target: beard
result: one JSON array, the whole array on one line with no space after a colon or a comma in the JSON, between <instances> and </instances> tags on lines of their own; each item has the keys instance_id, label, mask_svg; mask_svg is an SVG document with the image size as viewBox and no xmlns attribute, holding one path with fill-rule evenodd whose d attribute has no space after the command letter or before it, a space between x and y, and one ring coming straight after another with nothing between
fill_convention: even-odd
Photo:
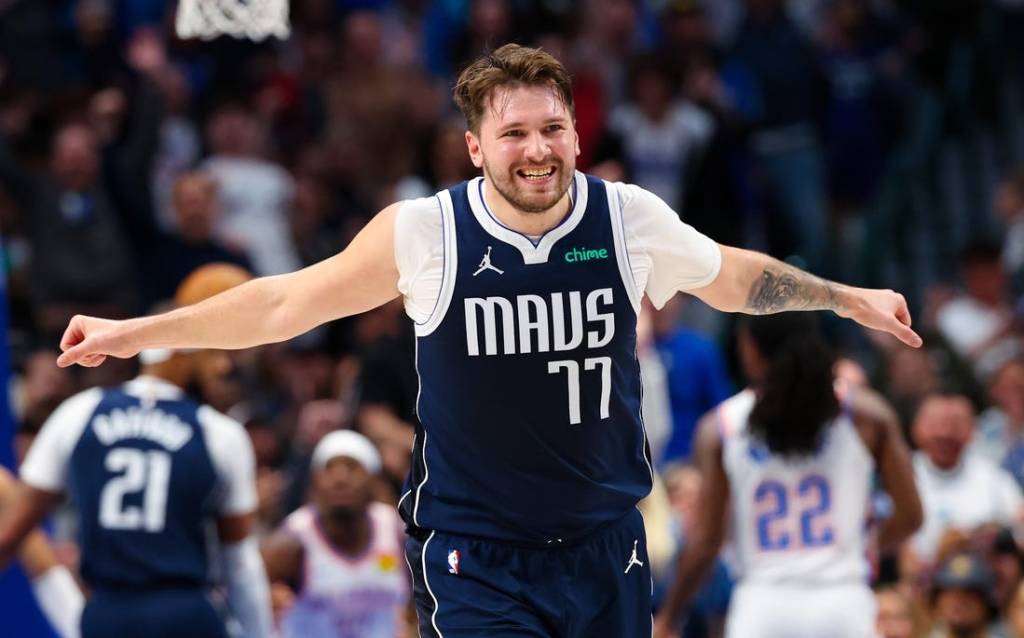
<instances>
[{"instance_id":1,"label":"beard","mask_svg":"<svg viewBox=\"0 0 1024 638\"><path fill-rule=\"evenodd\" d=\"M574 167L568 171L564 164L558 160L550 162L554 167L556 181L552 193L530 193L525 191L520 184L516 172L517 168L510 168L507 173L493 171L488 161L484 157L484 169L491 183L500 194L517 210L524 213L533 214L543 213L549 210L563 198L572 183L574 175Z\"/></svg>"}]
</instances>

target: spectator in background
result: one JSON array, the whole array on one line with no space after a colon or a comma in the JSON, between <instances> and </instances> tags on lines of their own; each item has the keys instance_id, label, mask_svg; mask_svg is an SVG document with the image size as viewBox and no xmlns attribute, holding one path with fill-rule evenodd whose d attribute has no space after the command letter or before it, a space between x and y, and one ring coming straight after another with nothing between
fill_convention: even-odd
<instances>
[{"instance_id":1,"label":"spectator in background","mask_svg":"<svg viewBox=\"0 0 1024 638\"><path fill-rule=\"evenodd\" d=\"M975 430L974 410L967 398L958 394L938 391L927 396L920 405L912 426L913 440L919 449L914 455L914 470L925 513L923 526L911 540L909 549L921 568L931 565L937 556L941 538L949 527L969 534L978 527L988 524L1013 525L1024 513L1024 500L1020 488L1009 474L988 460L966 452Z\"/></svg>"},{"instance_id":2,"label":"spectator in background","mask_svg":"<svg viewBox=\"0 0 1024 638\"><path fill-rule=\"evenodd\" d=\"M384 474L392 484L397 496L410 466L409 452L412 448L418 396L419 382L415 365L415 340L405 319L402 304L396 300L362 315L356 319L356 351L363 364L359 381L359 404L356 420L359 429L377 446L383 458Z\"/></svg>"},{"instance_id":3,"label":"spectator in background","mask_svg":"<svg viewBox=\"0 0 1024 638\"><path fill-rule=\"evenodd\" d=\"M990 592L993 582L992 574L980 559L970 554L956 554L945 562L933 581L933 608L935 624L929 638L1003 638L992 630L992 623L996 617L996 608Z\"/></svg>"},{"instance_id":4,"label":"spectator in background","mask_svg":"<svg viewBox=\"0 0 1024 638\"><path fill-rule=\"evenodd\" d=\"M994 205L998 216L1006 227L1006 234L1003 241L1001 257L1004 268L1011 278L1011 287L1019 302L1024 300L1024 167L1020 167L1006 176L997 188Z\"/></svg>"},{"instance_id":5,"label":"spectator in background","mask_svg":"<svg viewBox=\"0 0 1024 638\"><path fill-rule=\"evenodd\" d=\"M93 130L83 122L75 121L59 126L53 138L48 171L27 173L13 155L7 136L0 137L0 176L7 190L23 210L32 252L30 289L37 322L41 331L52 336L69 317L80 312L95 312L108 316L123 316L134 309L137 301L131 243L126 235L113 199L105 184L101 171L99 142Z\"/></svg>"},{"instance_id":6,"label":"spectator in background","mask_svg":"<svg viewBox=\"0 0 1024 638\"><path fill-rule=\"evenodd\" d=\"M217 184L210 176L199 172L187 172L178 177L174 184L172 202L175 219L174 230L170 233L161 233L154 266L157 270L152 281L146 283L152 290L151 303L170 298L181 282L194 270L208 263L223 262L235 264L247 270L252 269L249 261L242 251L227 247L214 238L213 231L219 217Z\"/></svg>"},{"instance_id":7,"label":"spectator in background","mask_svg":"<svg viewBox=\"0 0 1024 638\"><path fill-rule=\"evenodd\" d=\"M979 378L986 379L1007 359L1024 352L1024 343L1017 325L1018 321L1009 300L1008 277L1001 261L1000 247L989 242L981 241L969 244L960 255L961 274L964 291L939 309L936 318L938 328L959 355L969 360Z\"/></svg>"},{"instance_id":8,"label":"spectator in background","mask_svg":"<svg viewBox=\"0 0 1024 638\"><path fill-rule=\"evenodd\" d=\"M207 127L207 141L212 154L202 165L204 171L216 179L222 214L214 228L214 234L221 242L244 250L251 260L257 274L263 276L283 273L297 269L301 265L287 226L287 213L294 189L293 178L284 168L266 159L267 133L264 125L249 111L239 105L225 105L213 113Z\"/></svg>"},{"instance_id":9,"label":"spectator in background","mask_svg":"<svg viewBox=\"0 0 1024 638\"><path fill-rule=\"evenodd\" d=\"M343 246L341 229L335 214L329 188L322 180L310 175L305 175L296 178L294 198L291 203L289 219L292 238L302 264L306 266L318 262L339 252Z\"/></svg>"},{"instance_id":10,"label":"spectator in background","mask_svg":"<svg viewBox=\"0 0 1024 638\"><path fill-rule=\"evenodd\" d=\"M920 615L916 613L911 599L897 588L893 587L883 587L875 591L875 598L878 610L876 625L876 631L878 638L920 638L925 632Z\"/></svg>"},{"instance_id":11,"label":"spectator in background","mask_svg":"<svg viewBox=\"0 0 1024 638\"><path fill-rule=\"evenodd\" d=\"M608 135L594 160L617 162L616 171L599 163L595 169L621 180L630 181L658 195L674 210L683 211L685 176L693 170L690 165L698 161L714 132L714 120L700 108L680 98L678 92L680 82L663 58L641 57L633 62L630 75L631 101L611 111L608 124Z\"/></svg>"},{"instance_id":12,"label":"spectator in background","mask_svg":"<svg viewBox=\"0 0 1024 638\"><path fill-rule=\"evenodd\" d=\"M308 504L290 515L279 530L264 541L263 554L269 578L277 588L291 588L295 599L277 594L277 600L287 601L280 622L283 638L304 638L310 636L334 636L338 638L394 638L401 635L402 617L410 596L410 585L403 557L404 539L403 526L394 507L372 501L372 482L381 469L381 458L370 441L359 433L343 430L329 433L320 440L312 455L312 498Z\"/></svg>"},{"instance_id":13,"label":"spectator in background","mask_svg":"<svg viewBox=\"0 0 1024 638\"><path fill-rule=\"evenodd\" d=\"M692 540L697 520L700 516L698 499L702 478L698 468L688 464L673 464L667 467L663 475L673 513L679 551L663 574L654 582L655 606L659 605L675 577L679 556L688 541ZM695 638L701 636L721 636L732 591L733 583L724 558L720 556L715 562L710 575L696 595L683 620L682 629L682 638Z\"/></svg>"},{"instance_id":14,"label":"spectator in background","mask_svg":"<svg viewBox=\"0 0 1024 638\"><path fill-rule=\"evenodd\" d=\"M879 116L882 84L886 78L880 71L890 52L884 40L885 32L874 18L868 0L838 0L827 4L825 25L820 35L822 40L819 61L829 88L829 98L825 111L825 133L830 191L833 201L846 208L863 205L874 192L883 169L883 132Z\"/></svg>"},{"instance_id":15,"label":"spectator in background","mask_svg":"<svg viewBox=\"0 0 1024 638\"><path fill-rule=\"evenodd\" d=\"M1003 364L995 373L989 382L988 393L991 404L978 418L978 432L970 450L999 465L1012 474L1019 484L1024 488L1024 358L1015 358Z\"/></svg>"},{"instance_id":16,"label":"spectator in background","mask_svg":"<svg viewBox=\"0 0 1024 638\"><path fill-rule=\"evenodd\" d=\"M184 71L177 66L168 64L161 75L159 84L164 108L163 118L159 126L159 142L153 158L152 185L157 221L162 230L172 232L176 227L174 196L174 188L180 175L196 164L200 158L201 136L195 121L188 112L193 93Z\"/></svg>"},{"instance_id":17,"label":"spectator in background","mask_svg":"<svg viewBox=\"0 0 1024 638\"><path fill-rule=\"evenodd\" d=\"M814 56L809 44L788 17L782 0L746 0L747 14L731 53L733 60L744 67L752 78L759 111L751 123L755 128L750 140L751 148L767 178L770 198L782 216L782 228L774 228L773 252L778 254L792 252L799 254L812 270L821 271L825 255L827 218L825 176L817 129L823 86L813 64Z\"/></svg>"},{"instance_id":18,"label":"spectator in background","mask_svg":"<svg viewBox=\"0 0 1024 638\"><path fill-rule=\"evenodd\" d=\"M677 296L666 303L665 307L654 315L655 342L661 357L666 372L672 415L672 431L661 458L655 457L656 462L663 463L689 458L696 425L700 417L731 395L733 389L727 373L724 359L717 345L699 332L677 325L680 310L685 301Z\"/></svg>"},{"instance_id":19,"label":"spectator in background","mask_svg":"<svg viewBox=\"0 0 1024 638\"><path fill-rule=\"evenodd\" d=\"M985 540L988 566L994 577L992 595L1001 618L1000 625L1004 624L1012 606L1017 587L1024 575L1024 558L1010 528L993 528L986 530L988 534ZM1011 635L1006 627L1000 626L1000 631L1005 635Z\"/></svg>"}]
</instances>

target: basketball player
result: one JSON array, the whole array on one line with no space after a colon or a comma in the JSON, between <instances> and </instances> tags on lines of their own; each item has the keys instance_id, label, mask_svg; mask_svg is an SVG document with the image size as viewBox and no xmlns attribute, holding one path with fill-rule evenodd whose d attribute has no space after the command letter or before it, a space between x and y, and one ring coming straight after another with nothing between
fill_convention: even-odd
<instances>
[{"instance_id":1,"label":"basketball player","mask_svg":"<svg viewBox=\"0 0 1024 638\"><path fill-rule=\"evenodd\" d=\"M80 618L84 602L82 593L68 569L59 563L54 551L41 530L36 529L28 534L18 550L18 558L30 581L33 593L43 614L61 638L78 638ZM6 468L0 466L0 521L9 510L17 494L17 481Z\"/></svg>"},{"instance_id":2,"label":"basketball player","mask_svg":"<svg viewBox=\"0 0 1024 638\"><path fill-rule=\"evenodd\" d=\"M269 636L271 628L268 587L255 539L250 534L256 507L253 452L247 434L238 423L187 396L182 389L206 375L218 374L226 367L220 354L209 352L172 353L147 350L141 376L120 387L91 389L69 398L47 419L20 469L25 486L0 532L0 566L4 566L25 536L68 492L79 513L82 579L92 591L81 617L81 633L84 638L227 637L226 623L208 599L209 576L207 531L214 525L220 541L221 570L229 604L248 638ZM181 305L192 303L247 280L250 276L237 266L216 264L200 268L182 283L175 300Z\"/></svg>"},{"instance_id":3,"label":"basketball player","mask_svg":"<svg viewBox=\"0 0 1024 638\"><path fill-rule=\"evenodd\" d=\"M65 331L59 365L99 366L107 356L129 357L146 348L241 348L289 339L324 322L372 309L400 295L416 327L420 388L413 465L399 507L410 534L406 547L422 636L637 636L651 633L651 586L642 523L635 505L651 487L651 467L640 416L640 376L635 354L637 313L644 293L659 307L679 290L687 290L719 310L761 314L796 309L828 309L919 346L903 296L891 291L859 289L825 281L759 253L719 245L686 224L656 196L633 185L606 182L574 171L578 145L569 75L560 63L542 50L508 44L474 61L460 76L454 96L467 120L466 142L470 157L484 175L428 197L392 204L379 213L340 254L295 273L259 279L198 305L159 316L119 321L77 315Z\"/></svg>"},{"instance_id":4,"label":"basketball player","mask_svg":"<svg viewBox=\"0 0 1024 638\"><path fill-rule=\"evenodd\" d=\"M698 503L702 514L679 562L675 582L657 618L655 637L674 637L673 626L717 556L728 526L731 530L740 575L727 618L727 638L867 638L874 635L875 603L868 582L866 523L873 476L876 470L893 502L893 515L881 524L878 541L882 550L896 549L921 523L923 516L908 452L893 411L869 390L858 390L839 401L833 386L833 355L815 330L814 316L789 313L743 321L739 337L740 357L752 387L727 400L701 420L697 436L696 459L703 477Z\"/></svg>"},{"instance_id":5,"label":"basketball player","mask_svg":"<svg viewBox=\"0 0 1024 638\"><path fill-rule=\"evenodd\" d=\"M303 638L309 636L332 636L336 638L394 638L402 633L399 628L410 593L408 575L402 558L404 543L403 526L393 506L371 502L371 480L382 469L379 453L367 438L353 431L343 430L329 433L317 444L312 456L312 502L288 516L281 528L263 543L263 556L271 582L287 584L296 594L295 603L282 619L283 638Z\"/></svg>"}]
</instances>

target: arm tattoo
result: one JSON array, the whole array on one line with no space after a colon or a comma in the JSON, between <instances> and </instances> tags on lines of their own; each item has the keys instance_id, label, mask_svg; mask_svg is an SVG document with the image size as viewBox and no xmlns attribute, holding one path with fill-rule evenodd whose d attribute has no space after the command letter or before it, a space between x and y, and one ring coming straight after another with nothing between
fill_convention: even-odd
<instances>
[{"instance_id":1,"label":"arm tattoo","mask_svg":"<svg viewBox=\"0 0 1024 638\"><path fill-rule=\"evenodd\" d=\"M843 307L837 284L820 278L783 263L773 260L765 268L751 286L744 311L750 314L766 314L794 310L837 310Z\"/></svg>"}]
</instances>

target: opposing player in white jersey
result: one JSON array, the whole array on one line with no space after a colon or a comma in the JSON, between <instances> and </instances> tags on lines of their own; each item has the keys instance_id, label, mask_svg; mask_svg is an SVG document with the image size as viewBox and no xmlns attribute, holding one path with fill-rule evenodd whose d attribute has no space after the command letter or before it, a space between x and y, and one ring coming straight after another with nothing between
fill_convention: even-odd
<instances>
[{"instance_id":1,"label":"opposing player in white jersey","mask_svg":"<svg viewBox=\"0 0 1024 638\"><path fill-rule=\"evenodd\" d=\"M82 638L228 638L228 624L209 596L212 583L211 556L220 557L219 571L231 610L248 638L265 638L271 631L268 585L252 530L256 507L255 466L251 444L242 425L189 397L183 389L228 368L223 353L201 352L176 353L152 350L147 353L141 375L121 386L85 390L62 403L46 421L20 469L24 486L0 526L0 570L30 530L68 493L79 515L80 575L90 591L80 622ZM236 266L215 263L198 269L181 284L175 299L180 306L193 303L248 280L250 275ZM220 543L210 544L214 534Z\"/></svg>"},{"instance_id":2,"label":"opposing player in white jersey","mask_svg":"<svg viewBox=\"0 0 1024 638\"><path fill-rule=\"evenodd\" d=\"M726 636L731 638L866 638L874 635L874 600L869 584L867 519L872 481L876 470L893 502L893 515L882 522L877 538L882 550L895 548L921 524L922 510L906 445L893 412L870 390L854 391L839 399L833 386L833 356L817 332L811 315L789 313L743 321L739 336L740 356L752 386L724 402L700 422L696 447L697 461L704 478L699 499L702 516L680 560L676 580L656 620L656 638L674 636L674 623L708 571L730 529L739 580L728 614Z\"/></svg>"},{"instance_id":3,"label":"opposing player in white jersey","mask_svg":"<svg viewBox=\"0 0 1024 638\"><path fill-rule=\"evenodd\" d=\"M401 634L400 627L411 594L409 576L404 559L404 527L394 507L371 501L371 479L381 468L381 457L367 438L353 431L342 430L329 433L317 444L312 457L312 498L310 503L291 514L279 529L263 543L263 554L269 577L273 583L287 585L296 593L294 604L286 611L281 623L282 638L303 638L309 636L331 636L335 638L393 638Z\"/></svg>"}]
</instances>

